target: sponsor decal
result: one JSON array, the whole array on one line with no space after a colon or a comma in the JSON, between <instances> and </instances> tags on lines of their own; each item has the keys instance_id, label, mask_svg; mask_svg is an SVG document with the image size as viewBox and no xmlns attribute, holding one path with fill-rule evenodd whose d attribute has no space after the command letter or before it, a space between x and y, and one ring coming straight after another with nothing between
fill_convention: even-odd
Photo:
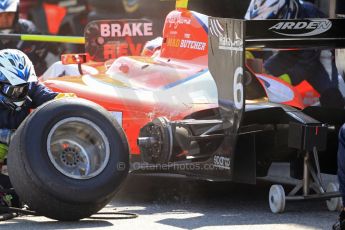
<instances>
[{"instance_id":1,"label":"sponsor decal","mask_svg":"<svg viewBox=\"0 0 345 230\"><path fill-rule=\"evenodd\" d=\"M210 19L210 33L215 36L219 38L219 49L222 50L226 50L233 51L238 52L236 51L243 52L244 48L243 47L243 39L239 37L237 33L235 31L235 37L233 38L229 37L226 35L224 35L224 31L225 31L223 27L219 21L215 19Z\"/></svg>"},{"instance_id":2,"label":"sponsor decal","mask_svg":"<svg viewBox=\"0 0 345 230\"><path fill-rule=\"evenodd\" d=\"M332 25L331 21L327 19L310 19L312 20L304 21L300 21L292 22L294 21L284 22L280 22L268 29L272 31L273 32L281 35L294 37L313 36L318 35L326 32L331 29Z\"/></svg>"},{"instance_id":3,"label":"sponsor decal","mask_svg":"<svg viewBox=\"0 0 345 230\"><path fill-rule=\"evenodd\" d=\"M188 40L181 40L181 42L180 47L183 48L187 48L197 50L205 50L206 46L206 44L207 43L203 42Z\"/></svg>"},{"instance_id":4,"label":"sponsor decal","mask_svg":"<svg viewBox=\"0 0 345 230\"><path fill-rule=\"evenodd\" d=\"M107 60L117 58L123 56L140 56L141 52L143 48L143 44L141 43L135 43L137 44L131 43L109 43L103 45L103 54L104 60Z\"/></svg>"},{"instance_id":5,"label":"sponsor decal","mask_svg":"<svg viewBox=\"0 0 345 230\"><path fill-rule=\"evenodd\" d=\"M105 60L117 58L123 56L139 56L144 46L144 42L142 41L137 42L138 38L142 39L146 39L153 36L153 26L152 22L127 22L129 23L104 22L99 25L99 35L100 35L97 39L97 43L103 47L103 59Z\"/></svg>"},{"instance_id":6,"label":"sponsor decal","mask_svg":"<svg viewBox=\"0 0 345 230\"><path fill-rule=\"evenodd\" d=\"M221 35L219 37L219 49L223 50L236 51L243 52L243 41L235 32L235 37L236 38L232 39L229 37Z\"/></svg>"},{"instance_id":7,"label":"sponsor decal","mask_svg":"<svg viewBox=\"0 0 345 230\"><path fill-rule=\"evenodd\" d=\"M90 54L92 60L97 61L104 61L117 58L121 56L139 56L141 53L146 42L150 41L155 38L158 33L157 27L152 21L144 19L130 19L126 20L100 20L89 23L85 29L85 51Z\"/></svg>"},{"instance_id":8,"label":"sponsor decal","mask_svg":"<svg viewBox=\"0 0 345 230\"><path fill-rule=\"evenodd\" d=\"M224 29L218 20L214 19L210 19L210 30L211 34L217 37L218 37L224 33Z\"/></svg>"},{"instance_id":9,"label":"sponsor decal","mask_svg":"<svg viewBox=\"0 0 345 230\"><path fill-rule=\"evenodd\" d=\"M166 22L168 26L168 28L170 28L177 29L179 25L184 25L182 24L189 25L192 23L192 19L191 18L187 18L181 17L180 13L175 15L170 16L172 17L168 17Z\"/></svg>"},{"instance_id":10,"label":"sponsor decal","mask_svg":"<svg viewBox=\"0 0 345 230\"><path fill-rule=\"evenodd\" d=\"M202 51L206 49L206 42L195 41L191 40L180 39L174 38L168 38L167 41L167 45L168 47L183 48L196 50L200 50Z\"/></svg>"},{"instance_id":11,"label":"sponsor decal","mask_svg":"<svg viewBox=\"0 0 345 230\"><path fill-rule=\"evenodd\" d=\"M229 171L230 167L230 162L231 162L229 157L227 157L215 155L213 159L214 159L214 163L213 161L215 167L224 169L228 169Z\"/></svg>"},{"instance_id":12,"label":"sponsor decal","mask_svg":"<svg viewBox=\"0 0 345 230\"><path fill-rule=\"evenodd\" d=\"M152 27L152 23L147 22L149 23L126 23L122 24L118 23L110 23L112 24L104 23L100 24L100 33L102 37L123 37L130 36L128 37L137 36L152 36L153 34Z\"/></svg>"}]
</instances>

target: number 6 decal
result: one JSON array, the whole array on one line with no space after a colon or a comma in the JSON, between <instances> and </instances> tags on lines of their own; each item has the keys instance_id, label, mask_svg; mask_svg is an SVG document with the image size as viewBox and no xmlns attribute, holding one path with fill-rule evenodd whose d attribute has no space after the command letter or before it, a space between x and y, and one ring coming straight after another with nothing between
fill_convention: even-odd
<instances>
[{"instance_id":1,"label":"number 6 decal","mask_svg":"<svg viewBox=\"0 0 345 230\"><path fill-rule=\"evenodd\" d=\"M238 109L242 109L243 105L244 96L243 91L243 85L241 81L241 77L243 76L243 68L241 67L237 67L234 74L234 86L233 90L234 94L234 99L235 107Z\"/></svg>"}]
</instances>

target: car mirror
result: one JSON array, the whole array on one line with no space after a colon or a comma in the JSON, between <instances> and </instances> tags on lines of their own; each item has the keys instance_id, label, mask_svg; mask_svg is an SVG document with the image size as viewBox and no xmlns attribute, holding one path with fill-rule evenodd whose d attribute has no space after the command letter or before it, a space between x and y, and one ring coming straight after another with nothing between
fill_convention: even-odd
<instances>
[{"instance_id":1,"label":"car mirror","mask_svg":"<svg viewBox=\"0 0 345 230\"><path fill-rule=\"evenodd\" d=\"M63 65L74 64L82 64L88 62L90 59L90 55L87 53L82 53L80 54L65 54L61 55L61 60Z\"/></svg>"},{"instance_id":2,"label":"car mirror","mask_svg":"<svg viewBox=\"0 0 345 230\"><path fill-rule=\"evenodd\" d=\"M77 64L78 65L78 69L80 74L83 75L83 73L81 65L84 63L88 62L90 59L90 55L87 53L84 53L80 54L67 54L61 55L61 61L63 65L73 64Z\"/></svg>"}]
</instances>

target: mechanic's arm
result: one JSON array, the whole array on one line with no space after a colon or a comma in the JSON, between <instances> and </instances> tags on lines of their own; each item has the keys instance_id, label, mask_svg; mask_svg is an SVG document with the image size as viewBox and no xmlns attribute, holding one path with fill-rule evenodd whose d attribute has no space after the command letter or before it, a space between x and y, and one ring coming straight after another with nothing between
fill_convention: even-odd
<instances>
[{"instance_id":1,"label":"mechanic's arm","mask_svg":"<svg viewBox=\"0 0 345 230\"><path fill-rule=\"evenodd\" d=\"M51 100L55 98L58 94L58 93L52 91L48 88L42 84L38 82L34 82L30 84L29 92L29 96L32 101L32 108L35 108L45 103L46 102Z\"/></svg>"},{"instance_id":2,"label":"mechanic's arm","mask_svg":"<svg viewBox=\"0 0 345 230\"><path fill-rule=\"evenodd\" d=\"M320 50L304 50L302 51L281 51L277 53L271 57L265 62L264 67L267 72L275 76L280 76L286 74L290 76L293 85L296 85L307 78L312 75L316 68L321 68L321 64L319 59L320 57Z\"/></svg>"},{"instance_id":3,"label":"mechanic's arm","mask_svg":"<svg viewBox=\"0 0 345 230\"><path fill-rule=\"evenodd\" d=\"M300 61L293 67L289 73L292 76L296 76L297 81L292 85L296 85L306 79L313 87L315 89L319 92L323 92L324 90L332 86L331 77L325 68L332 68L333 63L328 67L324 66L320 59L321 50L308 50L303 53L300 58Z\"/></svg>"},{"instance_id":4,"label":"mechanic's arm","mask_svg":"<svg viewBox=\"0 0 345 230\"><path fill-rule=\"evenodd\" d=\"M41 105L48 101L55 99L68 98L75 97L77 96L73 93L57 93L52 91L44 85L38 82L33 82L35 83L31 83L29 91L29 97L31 98L32 102L32 108L36 108Z\"/></svg>"},{"instance_id":5,"label":"mechanic's arm","mask_svg":"<svg viewBox=\"0 0 345 230\"><path fill-rule=\"evenodd\" d=\"M298 59L298 54L294 51L280 51L276 53L275 53L264 62L264 68L266 72L275 76L279 76L283 74L285 74L297 63Z\"/></svg>"}]
</instances>

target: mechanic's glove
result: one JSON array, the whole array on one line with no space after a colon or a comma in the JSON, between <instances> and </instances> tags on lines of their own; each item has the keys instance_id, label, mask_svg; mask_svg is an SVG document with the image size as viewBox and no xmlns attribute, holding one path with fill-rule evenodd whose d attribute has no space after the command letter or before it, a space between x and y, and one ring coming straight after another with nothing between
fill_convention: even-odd
<instances>
[{"instance_id":1,"label":"mechanic's glove","mask_svg":"<svg viewBox=\"0 0 345 230\"><path fill-rule=\"evenodd\" d=\"M77 96L73 93L60 93L53 99L71 98L76 98Z\"/></svg>"},{"instance_id":2,"label":"mechanic's glove","mask_svg":"<svg viewBox=\"0 0 345 230\"><path fill-rule=\"evenodd\" d=\"M0 143L0 163L3 163L7 155L8 151L8 146L2 143Z\"/></svg>"},{"instance_id":3,"label":"mechanic's glove","mask_svg":"<svg viewBox=\"0 0 345 230\"><path fill-rule=\"evenodd\" d=\"M292 83L290 76L287 74L282 74L284 75L280 75L279 78L280 79L286 82L291 85Z\"/></svg>"}]
</instances>

